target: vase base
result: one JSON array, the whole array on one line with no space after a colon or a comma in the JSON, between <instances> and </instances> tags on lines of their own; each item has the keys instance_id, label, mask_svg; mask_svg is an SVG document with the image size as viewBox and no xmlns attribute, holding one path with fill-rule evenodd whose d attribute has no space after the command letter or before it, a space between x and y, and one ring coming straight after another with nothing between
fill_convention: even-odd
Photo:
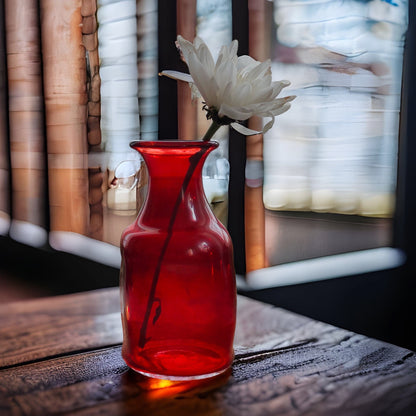
<instances>
[{"instance_id":1,"label":"vase base","mask_svg":"<svg viewBox=\"0 0 416 416\"><path fill-rule=\"evenodd\" d=\"M133 370L138 373L142 375L150 378L154 378L163 380L178 381L184 381L201 380L215 377L227 371L229 367L226 368L220 371L215 372L207 374L198 375L190 376L173 376L158 374L150 373L130 367Z\"/></svg>"},{"instance_id":2,"label":"vase base","mask_svg":"<svg viewBox=\"0 0 416 416\"><path fill-rule=\"evenodd\" d=\"M135 356L133 360L123 354L123 359L130 368L139 373L148 377L176 381L182 381L199 380L214 377L221 374L229 369L233 360L227 360L211 350L199 349L197 351L185 348L178 348L161 350L143 351L141 355Z\"/></svg>"}]
</instances>

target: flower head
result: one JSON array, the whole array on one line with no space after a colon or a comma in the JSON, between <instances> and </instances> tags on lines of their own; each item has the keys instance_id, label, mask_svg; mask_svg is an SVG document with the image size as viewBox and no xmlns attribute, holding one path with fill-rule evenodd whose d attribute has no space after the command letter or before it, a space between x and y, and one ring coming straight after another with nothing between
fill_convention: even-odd
<instances>
[{"instance_id":1,"label":"flower head","mask_svg":"<svg viewBox=\"0 0 416 416\"><path fill-rule=\"evenodd\" d=\"M212 119L217 126L230 124L234 129L245 135L255 134L260 132L245 128L240 122L248 119L253 116L270 117L271 119L264 127L263 132L269 130L273 125L276 116L285 112L290 108L290 103L296 96L277 97L283 88L291 84L287 81L272 81L271 65L270 60L263 62L257 61L247 55L237 56L238 40L233 40L229 46L222 46L216 63L207 45L197 36L192 44L179 35L177 42L184 59L188 66L190 74L173 71L164 71L160 74L179 80L185 81L190 84L194 96L202 96L208 119Z\"/></svg>"}]
</instances>

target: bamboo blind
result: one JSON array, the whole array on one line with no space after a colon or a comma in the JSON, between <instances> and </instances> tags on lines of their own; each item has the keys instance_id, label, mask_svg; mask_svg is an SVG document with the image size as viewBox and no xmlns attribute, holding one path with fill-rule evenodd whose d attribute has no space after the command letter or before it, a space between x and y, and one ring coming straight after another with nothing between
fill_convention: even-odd
<instances>
[{"instance_id":1,"label":"bamboo blind","mask_svg":"<svg viewBox=\"0 0 416 416\"><path fill-rule=\"evenodd\" d=\"M0 3L5 25L0 32L6 48L0 52L7 62L7 72L3 66L1 71L0 122L0 211L3 217L9 213L8 195L12 197L12 219L55 231L70 231L88 235L98 236L97 231L102 225L102 214L98 206L102 200L101 177L96 166L88 167L88 152L99 146L101 141L100 120L100 82L98 73L99 63L97 44L96 0L63 0L58 2L51 0L5 0ZM8 189L9 160L10 164L12 191ZM48 185L49 207L46 206L47 196ZM48 211L50 223L46 223Z\"/></svg>"},{"instance_id":2,"label":"bamboo blind","mask_svg":"<svg viewBox=\"0 0 416 416\"><path fill-rule=\"evenodd\" d=\"M198 138L197 133L197 107L196 102L191 100L191 91L187 83L178 82L178 138L187 140L188 139L194 140ZM177 33L181 35L186 39L192 41L196 35L196 0L177 0Z\"/></svg>"},{"instance_id":3,"label":"bamboo blind","mask_svg":"<svg viewBox=\"0 0 416 416\"><path fill-rule=\"evenodd\" d=\"M51 231L70 231L87 235L89 219L88 199L87 120L86 61L82 35L81 0L66 0L57 2L53 0L40 0L44 83L49 175L49 199Z\"/></svg>"},{"instance_id":4,"label":"bamboo blind","mask_svg":"<svg viewBox=\"0 0 416 416\"><path fill-rule=\"evenodd\" d=\"M8 115L7 102L7 85L6 56L5 46L4 42L0 42L0 234L4 234L8 231L10 214L9 197L9 170L8 149L8 140L7 119ZM2 35L5 31L4 24L4 1L0 0L0 32Z\"/></svg>"},{"instance_id":5,"label":"bamboo blind","mask_svg":"<svg viewBox=\"0 0 416 416\"><path fill-rule=\"evenodd\" d=\"M102 141L100 125L101 108L97 20L97 0L4 0L6 26L5 31L7 63L8 114L4 104L0 109L0 118L9 116L13 207L12 219L29 222L52 231L68 231L103 240L106 178L106 172L102 162ZM141 131L144 139L155 138L154 120L157 115L157 91L155 77L157 70L157 17L156 2L137 0L137 23L140 118ZM264 209L261 196L263 188L259 187L246 187L246 223L248 270L264 266ZM178 139L193 139L199 137L207 125L198 103L192 102L187 84L178 83ZM197 0L177 0L176 5L177 33L190 40L195 37L197 25ZM264 2L251 0L250 4L252 15L250 22L250 52L256 59L264 59L258 45L264 45ZM0 211L8 214L8 151L6 122L2 122L0 130ZM247 141L248 159L262 160L262 137L256 136ZM7 99L3 87L0 105ZM257 128L258 121L253 120L250 127ZM45 220L49 212L49 225Z\"/></svg>"},{"instance_id":6,"label":"bamboo blind","mask_svg":"<svg viewBox=\"0 0 416 416\"><path fill-rule=\"evenodd\" d=\"M63 0L58 2L51 0L1 0L1 13L8 13L0 20L7 25L0 32L6 48L0 51L7 60L8 68L0 68L2 86L0 100L0 210L4 225L10 214L14 221L19 220L53 231L69 231L99 239L103 239L103 193L106 188L106 177L105 156L102 151L101 122L101 108L97 21L97 0ZM139 100L144 105L140 116L147 139L157 139L157 1L137 0L137 27L139 60L137 64L142 75L139 81ZM13 189L9 191L9 169L11 169ZM13 200L13 213L9 213L9 194ZM50 225L45 221L49 214ZM7 127L10 123L10 135Z\"/></svg>"},{"instance_id":7,"label":"bamboo blind","mask_svg":"<svg viewBox=\"0 0 416 416\"><path fill-rule=\"evenodd\" d=\"M8 84L8 108L9 112L11 173L12 181L12 215L14 220L30 223L45 228L45 184L45 148L44 143L42 74L38 2L34 0L5 0L5 18Z\"/></svg>"},{"instance_id":8,"label":"bamboo blind","mask_svg":"<svg viewBox=\"0 0 416 416\"><path fill-rule=\"evenodd\" d=\"M99 72L99 60L96 11L97 7L96 0L83 0L81 9L82 21L82 37L87 59L86 65L87 81L86 85L88 98L87 111L87 136L89 153L100 152L101 137L100 120L100 88L101 82ZM103 237L103 192L104 172L97 160L93 161L90 160L88 170L88 192L89 214L90 212L88 235L100 241Z\"/></svg>"},{"instance_id":9,"label":"bamboo blind","mask_svg":"<svg viewBox=\"0 0 416 416\"><path fill-rule=\"evenodd\" d=\"M103 194L106 188L106 171L100 126L101 108L97 21L97 0L16 0L1 0L0 5L2 14L0 33L2 38L0 54L8 64L0 67L0 192L0 210L3 226L11 215L13 221L23 221L51 231L69 231L99 239L103 239ZM139 60L137 64L142 76L139 80L139 99L143 104L142 120L147 139L157 139L157 1L137 0L137 27ZM9 189L9 172L13 188ZM9 195L13 200L9 205Z\"/></svg>"}]
</instances>

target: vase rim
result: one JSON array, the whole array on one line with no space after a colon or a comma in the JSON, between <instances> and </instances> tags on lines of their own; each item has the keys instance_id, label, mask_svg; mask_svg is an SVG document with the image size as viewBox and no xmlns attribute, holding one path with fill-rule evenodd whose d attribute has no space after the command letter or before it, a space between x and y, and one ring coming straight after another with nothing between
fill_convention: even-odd
<instances>
[{"instance_id":1,"label":"vase rim","mask_svg":"<svg viewBox=\"0 0 416 416\"><path fill-rule=\"evenodd\" d=\"M215 148L219 146L219 144L217 141L187 140L181 140L137 140L130 142L130 147L134 149L138 147L145 148L173 148L171 147L183 148L198 147Z\"/></svg>"}]
</instances>

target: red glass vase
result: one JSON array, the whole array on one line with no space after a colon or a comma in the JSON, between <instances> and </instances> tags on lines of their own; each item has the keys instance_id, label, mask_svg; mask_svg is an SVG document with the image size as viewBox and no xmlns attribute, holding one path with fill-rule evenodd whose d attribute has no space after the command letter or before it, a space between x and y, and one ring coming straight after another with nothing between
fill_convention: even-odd
<instances>
[{"instance_id":1,"label":"red glass vase","mask_svg":"<svg viewBox=\"0 0 416 416\"><path fill-rule=\"evenodd\" d=\"M231 365L233 358L233 342L236 319L236 289L232 245L229 234L213 213L205 196L202 181L202 168L207 155L219 145L215 142L189 141L137 141L130 145L143 156L149 172L149 187L146 200L135 222L124 231L121 238L122 265L120 279L123 333L122 355L129 367L148 376L167 379L194 379L210 377L225 371Z\"/></svg>"}]
</instances>

